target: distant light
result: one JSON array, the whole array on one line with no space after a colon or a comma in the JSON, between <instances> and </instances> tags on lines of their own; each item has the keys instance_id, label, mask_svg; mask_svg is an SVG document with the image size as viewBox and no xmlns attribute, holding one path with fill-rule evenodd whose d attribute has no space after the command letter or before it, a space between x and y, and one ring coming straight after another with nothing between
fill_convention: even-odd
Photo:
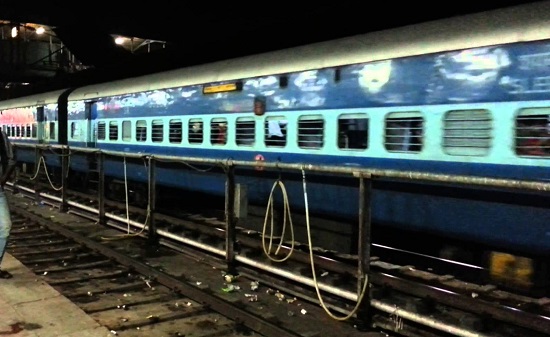
<instances>
[{"instance_id":1,"label":"distant light","mask_svg":"<svg viewBox=\"0 0 550 337\"><path fill-rule=\"evenodd\" d=\"M125 39L124 37L118 37L115 39L115 43L118 45L120 45L124 43Z\"/></svg>"},{"instance_id":2,"label":"distant light","mask_svg":"<svg viewBox=\"0 0 550 337\"><path fill-rule=\"evenodd\" d=\"M44 33L45 31L44 27L38 27L36 30L36 34L40 35Z\"/></svg>"},{"instance_id":3,"label":"distant light","mask_svg":"<svg viewBox=\"0 0 550 337\"><path fill-rule=\"evenodd\" d=\"M18 31L17 27L13 27L11 31L11 37L14 38L18 35Z\"/></svg>"}]
</instances>

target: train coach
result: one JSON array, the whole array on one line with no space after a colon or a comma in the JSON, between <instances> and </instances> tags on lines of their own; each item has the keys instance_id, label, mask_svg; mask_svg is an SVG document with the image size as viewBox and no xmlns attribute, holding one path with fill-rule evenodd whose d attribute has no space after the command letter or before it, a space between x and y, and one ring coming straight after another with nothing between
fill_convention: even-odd
<instances>
[{"instance_id":1,"label":"train coach","mask_svg":"<svg viewBox=\"0 0 550 337\"><path fill-rule=\"evenodd\" d=\"M500 10L447 19L272 52L137 77L0 101L0 123L15 144L66 145L71 148L70 174L74 181L89 182L96 165L86 154L77 154L79 148L134 154L304 164L417 172L550 183L550 2L540 2ZM371 205L373 225L398 231L426 233L447 241L483 245L485 266L494 274L510 275L521 283L548 286L548 257L550 253L550 197L547 191L522 191L486 186L381 179L374 182ZM354 227L358 205L358 187L333 175L309 175L308 198L305 202L302 179L290 177L287 188L293 208L345 221ZM222 169L202 170L163 165L158 168L156 181L158 185L219 196L225 193L225 175ZM146 198L147 169L143 162L111 156L104 165L110 193L126 192L130 183L137 199ZM274 177L252 169L238 176L238 182L248 186L250 203L266 206ZM17 151L20 162L35 169L41 161L53 169L61 166L60 156L38 157L33 148L21 147Z\"/></svg>"}]
</instances>

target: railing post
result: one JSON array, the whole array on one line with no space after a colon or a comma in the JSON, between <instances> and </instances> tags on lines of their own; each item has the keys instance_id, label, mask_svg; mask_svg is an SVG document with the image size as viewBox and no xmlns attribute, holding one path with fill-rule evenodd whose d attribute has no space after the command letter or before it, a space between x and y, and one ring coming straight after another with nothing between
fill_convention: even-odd
<instances>
[{"instance_id":1,"label":"railing post","mask_svg":"<svg viewBox=\"0 0 550 337\"><path fill-rule=\"evenodd\" d=\"M149 229L149 233L148 240L150 245L154 246L158 246L158 238L155 221L156 199L156 163L152 156L148 160L148 199L147 220L144 225Z\"/></svg>"},{"instance_id":2,"label":"railing post","mask_svg":"<svg viewBox=\"0 0 550 337\"><path fill-rule=\"evenodd\" d=\"M370 281L370 268L371 246L371 211L372 189L372 176L369 174L365 175L361 175L359 179L359 201L358 244L358 300L364 288L365 293L363 297L357 313L358 319L365 330L371 324L370 302L370 289L368 284ZM363 287L367 283L366 289Z\"/></svg>"},{"instance_id":3,"label":"railing post","mask_svg":"<svg viewBox=\"0 0 550 337\"><path fill-rule=\"evenodd\" d=\"M35 172L36 174L34 182L35 200L38 204L39 203L41 202L40 193L40 173L39 173L43 152L42 154L42 149L36 146L35 151ZM45 167L45 162L44 165Z\"/></svg>"},{"instance_id":4,"label":"railing post","mask_svg":"<svg viewBox=\"0 0 550 337\"><path fill-rule=\"evenodd\" d=\"M104 154L101 152L97 152L98 186L98 193L97 197L99 214L98 215L98 223L102 225L106 225L105 204L105 182L104 159Z\"/></svg>"},{"instance_id":5,"label":"railing post","mask_svg":"<svg viewBox=\"0 0 550 337\"><path fill-rule=\"evenodd\" d=\"M236 223L234 206L235 204L235 179L234 166L230 164L227 168L227 177L225 189L225 218L226 224L226 258L228 273L235 273L235 257L234 246L236 238Z\"/></svg>"},{"instance_id":6,"label":"railing post","mask_svg":"<svg viewBox=\"0 0 550 337\"><path fill-rule=\"evenodd\" d=\"M68 210L67 193L68 195L67 188L68 184L67 183L68 179L69 165L69 153L70 153L69 149L64 147L61 151L62 158L61 163L62 161L61 193L62 193L60 209L61 212L65 212Z\"/></svg>"}]
</instances>

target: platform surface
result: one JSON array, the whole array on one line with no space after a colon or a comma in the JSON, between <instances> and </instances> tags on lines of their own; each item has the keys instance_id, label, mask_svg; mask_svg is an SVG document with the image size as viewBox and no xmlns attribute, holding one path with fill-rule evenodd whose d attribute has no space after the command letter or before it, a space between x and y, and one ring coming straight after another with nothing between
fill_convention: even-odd
<instances>
[{"instance_id":1,"label":"platform surface","mask_svg":"<svg viewBox=\"0 0 550 337\"><path fill-rule=\"evenodd\" d=\"M102 337L113 336L108 329L101 326L76 305L59 293L52 287L44 282L31 271L11 255L6 253L2 262L2 269L11 273L14 277L10 279L0 279L0 336L19 337Z\"/></svg>"}]
</instances>

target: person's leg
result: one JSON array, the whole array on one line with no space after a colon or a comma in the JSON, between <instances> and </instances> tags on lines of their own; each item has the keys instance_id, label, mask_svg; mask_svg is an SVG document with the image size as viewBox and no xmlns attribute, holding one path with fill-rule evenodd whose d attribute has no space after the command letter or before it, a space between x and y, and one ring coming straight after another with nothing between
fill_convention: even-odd
<instances>
[{"instance_id":1,"label":"person's leg","mask_svg":"<svg viewBox=\"0 0 550 337\"><path fill-rule=\"evenodd\" d=\"M5 192L0 189L0 267L6 248L7 242L10 232L12 224L8 201L6 197ZM0 278L4 278L11 277L11 275L4 271L0 271Z\"/></svg>"}]
</instances>

